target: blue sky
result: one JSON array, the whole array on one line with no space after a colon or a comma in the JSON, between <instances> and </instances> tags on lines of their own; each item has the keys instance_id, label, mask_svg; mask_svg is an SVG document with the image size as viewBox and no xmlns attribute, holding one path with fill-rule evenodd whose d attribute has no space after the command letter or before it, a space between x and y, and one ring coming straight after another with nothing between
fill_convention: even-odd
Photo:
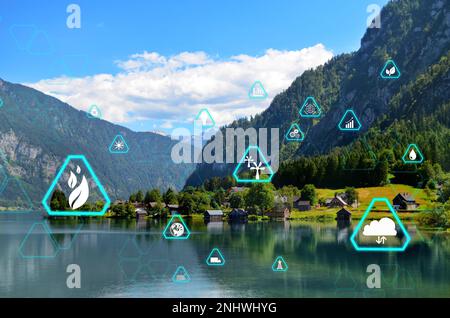
<instances>
[{"instance_id":1,"label":"blue sky","mask_svg":"<svg viewBox=\"0 0 450 318\"><path fill-rule=\"evenodd\" d=\"M264 55L268 49L283 51L295 51L321 44L334 55L358 49L360 41L366 27L366 20L369 14L365 11L369 4L385 5L388 0L316 0L312 1L292 0L271 1L237 0L218 1L208 0L166 0L162 1L140 0L83 0L63 1L45 0L1 0L0 5L0 36L1 42L0 77L11 82L36 82L43 79L58 77L63 74L73 77L81 77L103 73L115 75L122 71L115 61L127 61L131 55L146 52L156 52L162 56L169 57L185 52L203 52L216 61L223 60L242 54L254 57ZM66 6L76 2L81 8L81 29L67 29L66 24ZM146 120L145 115L125 123L138 131L137 122ZM34 42L36 49L26 49L26 44L36 31L38 35ZM21 29L21 33L14 34L14 25L29 26Z\"/></svg>"}]
</instances>

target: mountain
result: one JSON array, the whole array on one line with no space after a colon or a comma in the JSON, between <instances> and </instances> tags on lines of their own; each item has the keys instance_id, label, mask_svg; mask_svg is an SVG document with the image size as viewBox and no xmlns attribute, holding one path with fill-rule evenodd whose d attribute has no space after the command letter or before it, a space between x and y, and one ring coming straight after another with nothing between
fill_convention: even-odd
<instances>
[{"instance_id":1,"label":"mountain","mask_svg":"<svg viewBox=\"0 0 450 318\"><path fill-rule=\"evenodd\" d=\"M84 154L111 198L127 198L130 193L139 189L145 190L154 187L165 189L169 187L180 189L188 176L192 173L194 166L173 164L170 155L174 142L168 137L153 133L136 132L100 119L89 118L85 112L77 110L69 105L28 87L0 80L0 96L4 103L0 110L0 152L2 156L1 169L15 180L19 180L22 186L33 202L40 202L64 160L69 154ZM129 147L128 154L109 154L109 146L118 133L124 137ZM2 202L14 196L13 190L6 187L0 197Z\"/></svg>"},{"instance_id":2,"label":"mountain","mask_svg":"<svg viewBox=\"0 0 450 318\"><path fill-rule=\"evenodd\" d=\"M354 53L338 55L324 65L305 72L300 76L283 92L276 96L266 110L252 118L235 121L229 126L246 128L279 127L281 140L293 122L297 122L306 136L303 143L287 143L283 139L281 147L281 161L290 161L306 157L327 155L341 148L346 148L346 152L351 152L352 147L360 147L362 140L365 147L374 152L383 148L389 140L408 142L421 141L425 148L430 148L430 141L434 148L448 149L442 153L448 153L449 145L445 139L448 135L449 97L449 81L448 54L450 47L450 2L442 0L421 1L417 0L398 0L389 2L381 12L381 28L367 29L361 41L361 48ZM336 127L346 110L351 108L357 115L363 127L359 132L349 133L340 132ZM201 165L194 176L188 180L188 184L195 184L196 180L230 173L233 167L229 166L225 169L220 165ZM323 112L319 119L300 118L299 110L307 96L314 96ZM401 71L400 79L382 79L379 74L387 60L393 59ZM450 155L437 154L437 150L427 149L426 157L440 163L448 170L450 169ZM429 118L427 126L423 122L424 116ZM414 131L405 128L414 126ZM434 132L434 136L429 134L430 129ZM385 139L385 143L376 142Z\"/></svg>"}]
</instances>

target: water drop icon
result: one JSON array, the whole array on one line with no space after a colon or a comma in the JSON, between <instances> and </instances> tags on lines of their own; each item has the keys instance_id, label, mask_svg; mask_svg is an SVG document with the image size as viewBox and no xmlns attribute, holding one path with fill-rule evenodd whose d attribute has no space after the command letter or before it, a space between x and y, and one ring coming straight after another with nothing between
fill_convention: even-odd
<instances>
[{"instance_id":1,"label":"water drop icon","mask_svg":"<svg viewBox=\"0 0 450 318\"><path fill-rule=\"evenodd\" d=\"M410 153L409 154L409 159L412 161L416 160L417 156L416 151L415 153L414 149L411 149Z\"/></svg>"}]
</instances>

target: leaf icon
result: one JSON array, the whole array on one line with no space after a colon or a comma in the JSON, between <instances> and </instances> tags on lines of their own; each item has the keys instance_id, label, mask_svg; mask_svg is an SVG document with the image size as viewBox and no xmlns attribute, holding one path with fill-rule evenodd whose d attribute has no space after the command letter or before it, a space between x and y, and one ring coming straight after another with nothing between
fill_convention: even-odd
<instances>
[{"instance_id":1,"label":"leaf icon","mask_svg":"<svg viewBox=\"0 0 450 318\"><path fill-rule=\"evenodd\" d=\"M395 74L396 71L395 66L392 66L390 70L389 71L389 75L391 75Z\"/></svg>"},{"instance_id":2,"label":"leaf icon","mask_svg":"<svg viewBox=\"0 0 450 318\"><path fill-rule=\"evenodd\" d=\"M77 209L83 205L87 200L89 196L89 187L86 179L83 175L82 181L78 187L73 190L69 197L69 204L72 209L73 210Z\"/></svg>"},{"instance_id":3,"label":"leaf icon","mask_svg":"<svg viewBox=\"0 0 450 318\"><path fill-rule=\"evenodd\" d=\"M73 172L71 170L70 172L70 176L68 182L69 187L72 189L76 186L77 182L77 178Z\"/></svg>"}]
</instances>

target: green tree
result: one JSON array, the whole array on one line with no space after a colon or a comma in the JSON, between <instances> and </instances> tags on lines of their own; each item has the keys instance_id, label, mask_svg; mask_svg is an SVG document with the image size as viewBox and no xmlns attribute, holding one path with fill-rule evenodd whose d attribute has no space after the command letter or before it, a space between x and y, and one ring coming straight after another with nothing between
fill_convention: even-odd
<instances>
[{"instance_id":1,"label":"green tree","mask_svg":"<svg viewBox=\"0 0 450 318\"><path fill-rule=\"evenodd\" d=\"M131 193L133 194L130 194L129 198L129 202L135 202L138 200L136 199L137 197L135 193Z\"/></svg>"},{"instance_id":2,"label":"green tree","mask_svg":"<svg viewBox=\"0 0 450 318\"><path fill-rule=\"evenodd\" d=\"M180 194L179 203L180 207L185 214L189 215L195 211L195 202L191 193L185 193L185 192Z\"/></svg>"},{"instance_id":3,"label":"green tree","mask_svg":"<svg viewBox=\"0 0 450 318\"><path fill-rule=\"evenodd\" d=\"M311 205L313 205L317 204L317 200L318 200L315 186L312 184L306 184L303 188L301 192L301 199L307 201L309 201Z\"/></svg>"},{"instance_id":4,"label":"green tree","mask_svg":"<svg viewBox=\"0 0 450 318\"><path fill-rule=\"evenodd\" d=\"M164 193L163 197L163 201L168 205L169 204L177 204L178 202L177 195L175 191L170 188Z\"/></svg>"},{"instance_id":5,"label":"green tree","mask_svg":"<svg viewBox=\"0 0 450 318\"><path fill-rule=\"evenodd\" d=\"M136 194L136 201L141 203L144 202L144 195L142 191L140 189Z\"/></svg>"},{"instance_id":6,"label":"green tree","mask_svg":"<svg viewBox=\"0 0 450 318\"><path fill-rule=\"evenodd\" d=\"M348 204L351 205L358 201L358 193L354 187L346 187L345 189L345 193L346 199Z\"/></svg>"},{"instance_id":7,"label":"green tree","mask_svg":"<svg viewBox=\"0 0 450 318\"><path fill-rule=\"evenodd\" d=\"M56 211L64 211L68 209L69 205L67 200L63 191L56 189L53 193L50 202L50 206L51 210Z\"/></svg>"},{"instance_id":8,"label":"green tree","mask_svg":"<svg viewBox=\"0 0 450 318\"><path fill-rule=\"evenodd\" d=\"M144 203L148 205L151 202L162 202L163 199L159 189L153 189L151 190L146 192L145 198L144 199Z\"/></svg>"},{"instance_id":9,"label":"green tree","mask_svg":"<svg viewBox=\"0 0 450 318\"><path fill-rule=\"evenodd\" d=\"M236 193L232 193L229 199L231 209L232 208L243 208L245 203L244 197L244 193L242 192L234 192Z\"/></svg>"},{"instance_id":10,"label":"green tree","mask_svg":"<svg viewBox=\"0 0 450 318\"><path fill-rule=\"evenodd\" d=\"M246 206L251 209L257 211L264 213L273 208L275 203L274 196L274 189L272 184L268 183L253 183L245 196Z\"/></svg>"}]
</instances>

